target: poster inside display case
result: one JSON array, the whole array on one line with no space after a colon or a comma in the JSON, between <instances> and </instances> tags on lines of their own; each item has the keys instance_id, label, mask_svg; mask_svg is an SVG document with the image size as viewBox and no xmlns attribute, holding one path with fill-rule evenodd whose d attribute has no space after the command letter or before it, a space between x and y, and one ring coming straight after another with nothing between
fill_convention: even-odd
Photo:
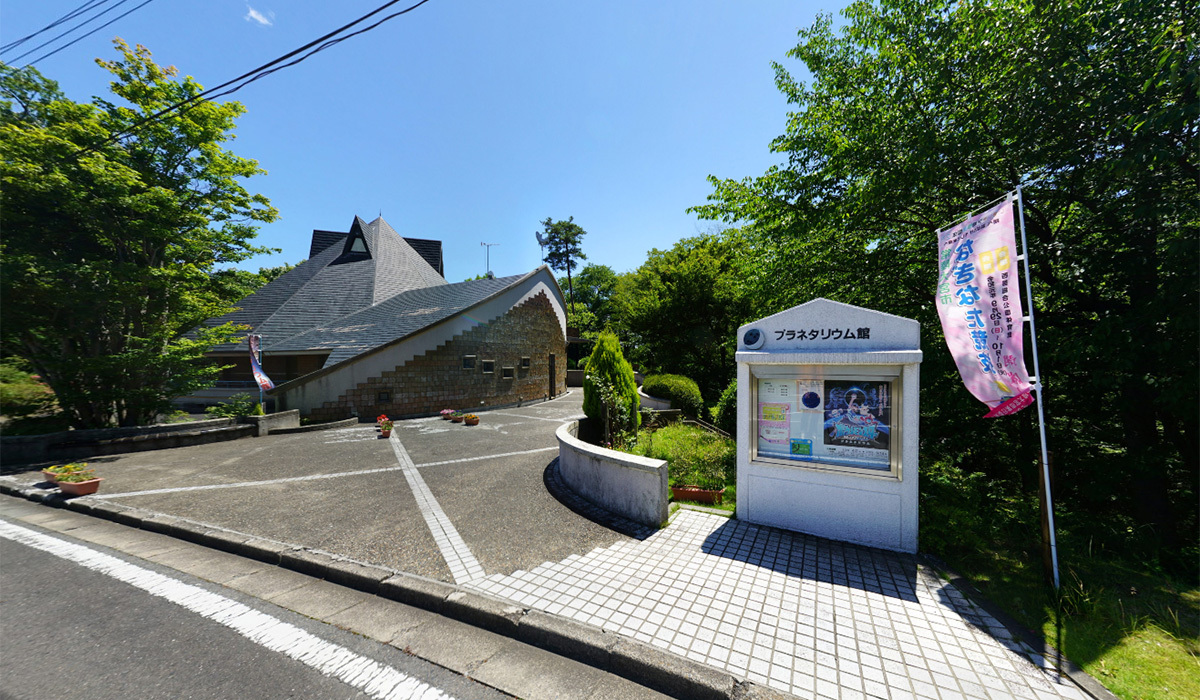
<instances>
[{"instance_id":1,"label":"poster inside display case","mask_svg":"<svg viewBox=\"0 0 1200 700\"><path fill-rule=\"evenodd\" d=\"M796 376L788 377L756 377L756 452L758 457L803 462L811 462L850 468L890 472L893 467L892 455L895 407L897 403L892 377L882 376Z\"/></svg>"}]
</instances>

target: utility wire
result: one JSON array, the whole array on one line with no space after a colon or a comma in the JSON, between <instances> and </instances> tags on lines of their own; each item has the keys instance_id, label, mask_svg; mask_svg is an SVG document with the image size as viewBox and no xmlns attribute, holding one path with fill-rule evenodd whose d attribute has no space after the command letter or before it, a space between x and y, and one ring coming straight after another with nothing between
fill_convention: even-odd
<instances>
[{"instance_id":1,"label":"utility wire","mask_svg":"<svg viewBox=\"0 0 1200 700\"><path fill-rule=\"evenodd\" d=\"M91 31L58 48L31 61L25 65L30 66L63 50L71 46L85 38L112 24L153 1L154 0L145 0L145 1L115 18Z\"/></svg>"},{"instance_id":2,"label":"utility wire","mask_svg":"<svg viewBox=\"0 0 1200 700\"><path fill-rule=\"evenodd\" d=\"M193 109L201 102L236 92L250 83L277 71L301 62L313 55L345 40L371 30L389 20L417 9L430 0L422 0L404 9L382 18L374 24L342 37L332 39L337 35L400 2L400 0L392 0L365 15L286 54L233 79L178 102L136 122L129 127L96 144L79 149L74 155L78 156L118 140L174 111L184 108ZM306 51L310 52L283 65L278 65Z\"/></svg>"},{"instance_id":3,"label":"utility wire","mask_svg":"<svg viewBox=\"0 0 1200 700\"><path fill-rule=\"evenodd\" d=\"M37 31L0 47L0 52L7 51L18 46L35 37L75 17L98 4L102 4L111 0L90 0L90 1L78 7L68 14L61 17Z\"/></svg>"},{"instance_id":4,"label":"utility wire","mask_svg":"<svg viewBox=\"0 0 1200 700\"><path fill-rule=\"evenodd\" d=\"M128 2L130 0L118 0L117 3L86 19L49 40L10 60L9 63L14 63L31 54L53 43L63 37L97 20L102 16Z\"/></svg>"}]
</instances>

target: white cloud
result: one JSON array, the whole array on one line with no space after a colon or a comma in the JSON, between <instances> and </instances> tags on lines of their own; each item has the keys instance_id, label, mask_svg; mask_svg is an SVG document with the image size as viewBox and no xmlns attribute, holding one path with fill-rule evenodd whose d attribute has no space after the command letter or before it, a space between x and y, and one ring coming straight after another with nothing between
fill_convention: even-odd
<instances>
[{"instance_id":1,"label":"white cloud","mask_svg":"<svg viewBox=\"0 0 1200 700\"><path fill-rule=\"evenodd\" d=\"M247 4L248 11L244 18L248 21L253 21L263 26L273 26L273 21L276 14L272 11L268 11L265 15L261 12L248 5Z\"/></svg>"}]
</instances>

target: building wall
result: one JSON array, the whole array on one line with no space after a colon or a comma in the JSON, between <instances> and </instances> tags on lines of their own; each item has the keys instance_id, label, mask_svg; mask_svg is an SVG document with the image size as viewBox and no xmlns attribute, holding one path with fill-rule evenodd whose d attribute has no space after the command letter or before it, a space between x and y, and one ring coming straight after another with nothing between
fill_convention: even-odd
<instances>
[{"instance_id":1,"label":"building wall","mask_svg":"<svg viewBox=\"0 0 1200 700\"><path fill-rule=\"evenodd\" d=\"M545 292L540 291L496 318L453 337L449 341L343 391L337 399L307 410L298 405L303 415L316 420L337 420L355 415L372 418L382 413L398 418L435 414L446 407L467 411L488 407L544 399L550 392L549 355L555 354L555 395L566 391L566 344L559 315ZM463 355L475 355L475 369L463 369ZM484 373L484 360L494 361L494 373ZM513 379L502 378L504 367L513 367ZM530 368L520 368L521 357L530 357ZM388 398L380 400L381 392L387 392Z\"/></svg>"}]
</instances>

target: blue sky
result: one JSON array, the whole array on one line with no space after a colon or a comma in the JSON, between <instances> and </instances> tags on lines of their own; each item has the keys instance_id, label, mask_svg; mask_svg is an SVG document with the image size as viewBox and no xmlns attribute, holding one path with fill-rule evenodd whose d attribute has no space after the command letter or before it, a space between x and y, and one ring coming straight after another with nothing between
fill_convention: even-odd
<instances>
[{"instance_id":1,"label":"blue sky","mask_svg":"<svg viewBox=\"0 0 1200 700\"><path fill-rule=\"evenodd\" d=\"M649 248L665 248L712 225L684 212L711 193L706 175L739 178L761 174L781 157L769 152L769 141L784 131L788 105L775 86L771 61L782 62L797 78L808 78L801 65L785 55L819 12L837 13L845 2L509 2L436 0L229 96L247 107L230 148L242 156L256 158L269 174L248 180L247 187L270 198L282 218L260 230L258 243L283 250L242 264L248 269L304 259L313 229L347 230L355 214L371 220L380 214L403 235L443 240L447 279L453 283L485 271L483 242L491 243L491 269L498 275L525 273L541 263L534 233L543 219L573 217L588 233L583 245L589 261L627 272L641 265ZM92 59L116 56L110 42L115 35L150 48L159 63L172 65L212 87L298 47L378 6L383 0L193 1L157 0L36 66L80 102L107 91L108 75ZM4 3L0 44L33 32L82 4L82 0ZM107 15L112 18L141 1L135 0Z\"/></svg>"}]
</instances>

